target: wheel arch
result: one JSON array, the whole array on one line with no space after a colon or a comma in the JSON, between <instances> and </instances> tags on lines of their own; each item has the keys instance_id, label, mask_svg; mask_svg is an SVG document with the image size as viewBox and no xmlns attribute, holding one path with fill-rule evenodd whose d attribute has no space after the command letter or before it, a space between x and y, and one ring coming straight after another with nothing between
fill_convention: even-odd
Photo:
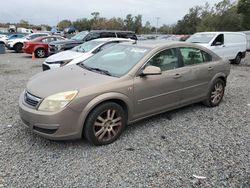
<instances>
[{"instance_id":1,"label":"wheel arch","mask_svg":"<svg viewBox=\"0 0 250 188\"><path fill-rule=\"evenodd\" d=\"M225 87L227 83L227 75L226 74L221 72L222 73L217 73L210 82L209 85L209 89L213 83L216 79L220 79L225 83Z\"/></svg>"},{"instance_id":2,"label":"wheel arch","mask_svg":"<svg viewBox=\"0 0 250 188\"><path fill-rule=\"evenodd\" d=\"M123 109L126 114L126 120L128 121L132 118L132 114L133 104L131 100L125 95L120 93L116 93L112 92L113 93L106 93L98 96L91 100L85 107L81 113L80 124L82 125L81 128L81 132L83 132L86 120L91 112L98 106L104 103L109 102L113 102L119 104Z\"/></svg>"}]
</instances>

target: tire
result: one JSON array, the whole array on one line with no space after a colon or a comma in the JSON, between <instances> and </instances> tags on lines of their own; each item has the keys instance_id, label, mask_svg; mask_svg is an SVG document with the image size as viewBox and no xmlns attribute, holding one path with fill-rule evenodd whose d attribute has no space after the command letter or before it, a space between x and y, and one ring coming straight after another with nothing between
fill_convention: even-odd
<instances>
[{"instance_id":1,"label":"tire","mask_svg":"<svg viewBox=\"0 0 250 188\"><path fill-rule=\"evenodd\" d=\"M209 90L209 93L206 100L203 102L206 106L210 107L214 107L219 105L223 98L224 94L225 86L225 82L221 79L217 78L219 79L214 80Z\"/></svg>"},{"instance_id":2,"label":"tire","mask_svg":"<svg viewBox=\"0 0 250 188\"><path fill-rule=\"evenodd\" d=\"M15 44L13 48L14 48L15 52L20 53L22 52L23 44L22 43L18 43L16 44Z\"/></svg>"},{"instance_id":3,"label":"tire","mask_svg":"<svg viewBox=\"0 0 250 188\"><path fill-rule=\"evenodd\" d=\"M46 55L46 53L44 49L42 48L38 48L37 50L36 48L35 55L37 58L44 58Z\"/></svg>"},{"instance_id":4,"label":"tire","mask_svg":"<svg viewBox=\"0 0 250 188\"><path fill-rule=\"evenodd\" d=\"M238 53L236 57L233 61L234 64L240 64L242 57L241 53Z\"/></svg>"},{"instance_id":5,"label":"tire","mask_svg":"<svg viewBox=\"0 0 250 188\"><path fill-rule=\"evenodd\" d=\"M86 121L84 129L84 135L85 137L90 143L98 146L103 145L109 144L115 141L120 136L124 129L126 125L127 120L126 119L126 114L121 106L116 103L112 102L108 102L101 104L94 109L89 115Z\"/></svg>"}]
</instances>

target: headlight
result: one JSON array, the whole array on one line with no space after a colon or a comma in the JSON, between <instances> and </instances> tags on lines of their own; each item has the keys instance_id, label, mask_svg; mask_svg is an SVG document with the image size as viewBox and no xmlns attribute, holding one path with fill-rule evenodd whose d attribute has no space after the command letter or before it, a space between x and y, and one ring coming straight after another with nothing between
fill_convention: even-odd
<instances>
[{"instance_id":1,"label":"headlight","mask_svg":"<svg viewBox=\"0 0 250 188\"><path fill-rule=\"evenodd\" d=\"M64 66L73 60L72 59L68 60L62 61L64 62L60 64L60 67Z\"/></svg>"},{"instance_id":2,"label":"headlight","mask_svg":"<svg viewBox=\"0 0 250 188\"><path fill-rule=\"evenodd\" d=\"M79 91L73 90L75 91L69 91L55 94L48 97L43 100L38 109L40 111L54 112L59 110L63 108L70 102L74 99L78 92Z\"/></svg>"},{"instance_id":3,"label":"headlight","mask_svg":"<svg viewBox=\"0 0 250 188\"><path fill-rule=\"evenodd\" d=\"M57 48L58 51L62 50L63 46L64 45L58 45Z\"/></svg>"}]
</instances>

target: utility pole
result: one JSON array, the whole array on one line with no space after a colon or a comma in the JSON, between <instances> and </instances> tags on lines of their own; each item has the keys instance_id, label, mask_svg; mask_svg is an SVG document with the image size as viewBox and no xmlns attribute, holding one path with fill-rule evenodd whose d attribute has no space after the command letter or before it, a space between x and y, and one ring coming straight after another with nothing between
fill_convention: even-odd
<instances>
[{"instance_id":1,"label":"utility pole","mask_svg":"<svg viewBox=\"0 0 250 188\"><path fill-rule=\"evenodd\" d=\"M158 25L160 17L156 17L157 22L156 27L156 36L158 33Z\"/></svg>"}]
</instances>

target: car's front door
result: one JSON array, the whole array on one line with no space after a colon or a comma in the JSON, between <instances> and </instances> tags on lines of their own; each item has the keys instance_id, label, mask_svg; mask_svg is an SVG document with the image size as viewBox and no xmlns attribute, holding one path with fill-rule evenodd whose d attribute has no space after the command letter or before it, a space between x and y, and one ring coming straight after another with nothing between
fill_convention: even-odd
<instances>
[{"instance_id":1,"label":"car's front door","mask_svg":"<svg viewBox=\"0 0 250 188\"><path fill-rule=\"evenodd\" d=\"M228 50L225 44L224 38L224 34L219 34L214 40L211 45L210 49L218 55L223 58L227 58L228 56Z\"/></svg>"},{"instance_id":2,"label":"car's front door","mask_svg":"<svg viewBox=\"0 0 250 188\"><path fill-rule=\"evenodd\" d=\"M134 78L134 118L136 119L140 118L144 116L151 115L173 107L178 106L181 96L182 81L179 78L179 65L178 60L177 49L166 49L154 55L142 69L142 70L147 66L151 65L159 67L162 71L161 75L138 76Z\"/></svg>"}]
</instances>

